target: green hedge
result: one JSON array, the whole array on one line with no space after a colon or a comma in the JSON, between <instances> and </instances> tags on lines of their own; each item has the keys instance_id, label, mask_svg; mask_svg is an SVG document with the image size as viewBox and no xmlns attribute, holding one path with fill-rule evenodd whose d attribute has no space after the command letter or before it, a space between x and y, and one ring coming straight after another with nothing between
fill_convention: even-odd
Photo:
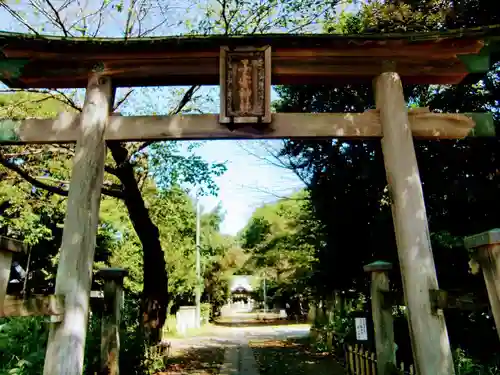
<instances>
[{"instance_id":1,"label":"green hedge","mask_svg":"<svg viewBox=\"0 0 500 375\"><path fill-rule=\"evenodd\" d=\"M201 321L201 325L207 324L209 322L211 311L211 304L209 303L202 303L200 306L200 313Z\"/></svg>"}]
</instances>

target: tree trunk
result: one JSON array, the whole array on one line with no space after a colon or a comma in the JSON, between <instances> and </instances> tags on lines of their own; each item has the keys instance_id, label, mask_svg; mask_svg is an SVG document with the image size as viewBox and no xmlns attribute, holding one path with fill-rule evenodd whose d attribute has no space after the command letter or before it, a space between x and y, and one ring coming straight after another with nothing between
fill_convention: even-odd
<instances>
[{"instance_id":1,"label":"tree trunk","mask_svg":"<svg viewBox=\"0 0 500 375\"><path fill-rule=\"evenodd\" d=\"M124 201L128 210L130 219L143 247L143 262L144 282L141 309L145 337L151 343L157 343L161 338L161 331L166 319L168 303L168 278L163 250L160 241L158 228L151 220L135 178L133 167L129 161L128 150L120 142L108 142L108 146L117 165L117 175L123 186L125 196Z\"/></svg>"}]
</instances>

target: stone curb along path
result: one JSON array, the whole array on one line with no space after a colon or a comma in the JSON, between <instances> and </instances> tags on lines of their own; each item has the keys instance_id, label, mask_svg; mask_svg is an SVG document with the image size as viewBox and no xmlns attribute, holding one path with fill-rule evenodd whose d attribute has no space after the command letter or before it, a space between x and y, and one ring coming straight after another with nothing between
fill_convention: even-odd
<instances>
[{"instance_id":1,"label":"stone curb along path","mask_svg":"<svg viewBox=\"0 0 500 375\"><path fill-rule=\"evenodd\" d=\"M238 345L234 345L227 348L225 352L224 362L219 375L259 375L258 367L252 350L249 345L247 338L241 338L241 343Z\"/></svg>"}]
</instances>

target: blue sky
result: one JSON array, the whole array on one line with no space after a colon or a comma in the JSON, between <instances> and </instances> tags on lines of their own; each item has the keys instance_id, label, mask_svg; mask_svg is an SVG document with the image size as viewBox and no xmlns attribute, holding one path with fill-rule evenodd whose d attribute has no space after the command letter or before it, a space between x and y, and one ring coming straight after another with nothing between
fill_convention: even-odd
<instances>
[{"instance_id":1,"label":"blue sky","mask_svg":"<svg viewBox=\"0 0 500 375\"><path fill-rule=\"evenodd\" d=\"M259 206L290 194L304 186L294 173L265 161L268 156L266 151L268 147L279 147L280 141L267 141L264 148L260 141L219 141L207 141L194 151L208 162L219 162L226 161L227 173L215 179L220 189L217 197L202 197L201 202L204 212L212 210L220 203L226 215L221 228L223 233L235 234L244 227L252 213ZM125 107L119 110L125 114L137 114L147 115L168 113L182 94L182 88L143 88L135 91ZM159 29L158 34L178 34L183 32L183 22L188 18L195 22L199 21L201 12L188 5L189 1L171 0L168 3L171 8L168 14L181 22L167 25L167 32ZM218 87L204 87L195 101L196 106L206 112L218 113ZM125 12L120 13L115 12L106 20L105 25L99 34L101 36L120 36L123 29ZM19 22L8 15L5 9L0 8L0 21L3 30L9 31L26 32ZM30 25L38 25L37 29L44 33L53 32L43 18L27 10L23 15ZM101 7L101 1L86 1L89 8L86 13L92 13L92 7ZM26 0L20 0L10 6L25 11ZM69 8L63 18L74 17L78 10ZM150 21L158 22L158 13ZM90 18L88 23L92 25Z\"/></svg>"},{"instance_id":2,"label":"blue sky","mask_svg":"<svg viewBox=\"0 0 500 375\"><path fill-rule=\"evenodd\" d=\"M220 202L225 213L225 218L222 224L221 231L226 234L235 234L242 229L255 209L265 203L274 201L291 193L303 187L302 183L293 172L273 164L273 159L268 153L269 148L276 149L281 145L281 140L254 141L250 140L244 141L219 140L203 142L194 152L210 163L226 162L227 170L225 174L215 179L219 189L218 196L200 197L203 212L212 211ZM166 114L178 101L186 88L165 88L142 88L135 91L120 111L125 115L139 115ZM219 113L219 88L213 86L201 87L194 100L194 107L206 113ZM128 89L119 89L117 97L124 94ZM272 100L277 99L276 93L272 93ZM186 149L190 142L183 142Z\"/></svg>"},{"instance_id":3,"label":"blue sky","mask_svg":"<svg viewBox=\"0 0 500 375\"><path fill-rule=\"evenodd\" d=\"M221 231L228 234L236 234L246 223L254 210L266 202L270 202L287 195L303 186L300 180L290 171L271 164L264 160L268 156L265 148L257 141L239 141L222 140L218 141L210 141L201 146L196 152L208 161L221 161L228 160L227 165L228 169L226 173L216 179L220 190L218 197L203 197L201 203L205 210L213 209L220 201L226 214ZM279 141L267 141L268 145L279 146ZM252 153L257 153L260 157L253 156L247 150Z\"/></svg>"}]
</instances>

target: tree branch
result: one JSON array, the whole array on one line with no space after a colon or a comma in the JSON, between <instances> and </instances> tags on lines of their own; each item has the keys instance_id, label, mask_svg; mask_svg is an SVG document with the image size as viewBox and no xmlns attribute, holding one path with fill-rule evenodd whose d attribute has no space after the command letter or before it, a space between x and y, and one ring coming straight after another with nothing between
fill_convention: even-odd
<instances>
[{"instance_id":1,"label":"tree branch","mask_svg":"<svg viewBox=\"0 0 500 375\"><path fill-rule=\"evenodd\" d=\"M34 28L30 26L28 22L21 17L18 13L11 8L4 2L0 2L0 6L4 7L13 17L26 27L32 32L36 35L38 36L40 34Z\"/></svg>"},{"instance_id":2,"label":"tree branch","mask_svg":"<svg viewBox=\"0 0 500 375\"><path fill-rule=\"evenodd\" d=\"M54 14L55 20L54 19L55 22L61 29L64 34L65 37L72 36L68 31L62 20L61 20L59 12L57 11L53 5L50 0L45 0L45 1L48 5Z\"/></svg>"},{"instance_id":3,"label":"tree branch","mask_svg":"<svg viewBox=\"0 0 500 375\"><path fill-rule=\"evenodd\" d=\"M226 15L227 0L217 0L221 7L221 15L224 22L224 35L229 35L230 25Z\"/></svg>"},{"instance_id":4,"label":"tree branch","mask_svg":"<svg viewBox=\"0 0 500 375\"><path fill-rule=\"evenodd\" d=\"M39 176L35 178L38 180L46 180L51 181L58 184L65 185L70 185L70 181L64 180L62 180L48 176ZM121 189L121 185L115 184L111 182L104 181L103 184L104 185L108 187L113 191L119 191L116 189Z\"/></svg>"},{"instance_id":5,"label":"tree branch","mask_svg":"<svg viewBox=\"0 0 500 375\"><path fill-rule=\"evenodd\" d=\"M68 196L68 190L62 189L58 187L46 184L29 175L30 174L17 165L7 160L0 154L0 164L12 171L16 173L25 180L31 184L36 187L58 195L64 196ZM102 193L109 196L120 199L123 199L124 195L123 192L104 188L102 188Z\"/></svg>"},{"instance_id":6,"label":"tree branch","mask_svg":"<svg viewBox=\"0 0 500 375\"><path fill-rule=\"evenodd\" d=\"M81 112L81 108L70 98L64 93L59 90L53 90L59 95L55 95L55 94L49 90L41 89L1 89L0 93L9 93L24 92L41 94L46 95L51 98L60 102L80 112ZM41 101L46 100L46 98L38 100Z\"/></svg>"},{"instance_id":7,"label":"tree branch","mask_svg":"<svg viewBox=\"0 0 500 375\"><path fill-rule=\"evenodd\" d=\"M131 36L133 27L134 27L135 22L133 19L134 14L135 10L135 7L137 0L131 0L127 14L124 33L124 39L126 40Z\"/></svg>"},{"instance_id":8,"label":"tree branch","mask_svg":"<svg viewBox=\"0 0 500 375\"><path fill-rule=\"evenodd\" d=\"M130 89L120 100L119 99L115 106L113 110L114 111L115 111L127 100L129 96L133 93L134 89Z\"/></svg>"},{"instance_id":9,"label":"tree branch","mask_svg":"<svg viewBox=\"0 0 500 375\"><path fill-rule=\"evenodd\" d=\"M173 111L171 111L169 115L174 115L180 113L187 104L192 98L195 93L199 90L200 86L198 85L193 85L186 91L183 97L177 106ZM132 153L132 155L135 155L143 150L148 147L157 141L153 140L151 141L147 141L140 145L137 150Z\"/></svg>"}]
</instances>

